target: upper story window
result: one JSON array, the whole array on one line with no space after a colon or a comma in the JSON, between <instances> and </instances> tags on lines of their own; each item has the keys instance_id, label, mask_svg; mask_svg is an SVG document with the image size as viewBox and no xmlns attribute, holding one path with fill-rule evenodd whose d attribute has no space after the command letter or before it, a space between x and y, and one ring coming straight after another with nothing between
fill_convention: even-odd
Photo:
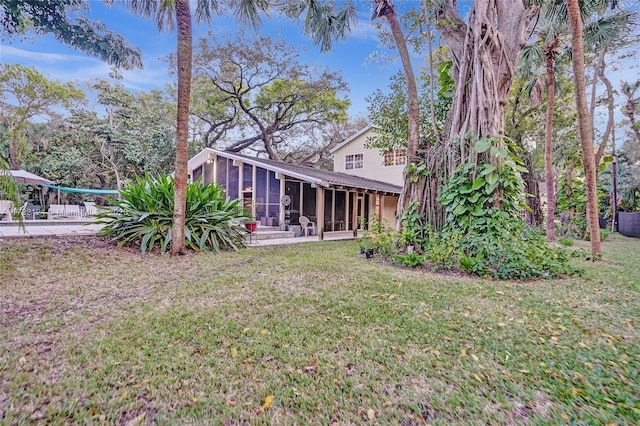
<instances>
[{"instance_id":1,"label":"upper story window","mask_svg":"<svg viewBox=\"0 0 640 426\"><path fill-rule=\"evenodd\" d=\"M397 150L386 152L384 156L384 166L405 165L406 163L406 154L405 150L401 149L397 149Z\"/></svg>"},{"instance_id":2,"label":"upper story window","mask_svg":"<svg viewBox=\"0 0 640 426\"><path fill-rule=\"evenodd\" d=\"M347 170L358 169L362 169L363 167L363 154L361 153L359 154L349 154L345 155L345 169Z\"/></svg>"}]
</instances>

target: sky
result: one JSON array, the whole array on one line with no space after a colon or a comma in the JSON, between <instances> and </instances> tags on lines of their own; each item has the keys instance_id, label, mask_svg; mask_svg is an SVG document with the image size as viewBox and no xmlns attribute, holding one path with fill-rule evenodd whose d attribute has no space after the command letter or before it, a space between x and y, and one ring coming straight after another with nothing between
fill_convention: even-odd
<instances>
[{"instance_id":1,"label":"sky","mask_svg":"<svg viewBox=\"0 0 640 426\"><path fill-rule=\"evenodd\" d=\"M263 17L261 27L255 31L277 38L281 37L290 44L305 48L306 52L301 55L301 62L322 65L333 71L340 71L351 92L343 94L352 102L348 112L352 118L367 116L367 97L373 94L376 89L386 91L391 76L401 69L399 61L387 61L371 60L374 56L387 58L396 54L381 46L378 37L378 31L370 20L371 8L369 0L357 0L358 20L347 40L336 42L331 52L324 53L308 38L303 35L302 24L281 16ZM168 74L168 64L162 59L176 50L176 32L159 33L153 21L134 15L117 2L113 7L105 6L104 0L89 0L91 12L83 14L91 19L100 20L110 29L123 35L134 45L141 49L144 69L124 70L122 83L130 90L162 89L174 78ZM52 79L80 83L99 78L107 78L111 67L100 60L68 47L58 42L51 36L35 36L25 40L0 40L0 63L19 63L26 66L33 66ZM638 78L638 59L634 56L620 63L610 65L607 73L615 88L619 87L621 80L634 81ZM215 16L211 23L198 25L194 28L194 41L211 31L224 36L238 31L238 27L230 16ZM598 108L595 126L602 129L606 121L605 108ZM396 0L397 8L413 5L419 0ZM414 68L423 65L424 57L412 57ZM623 119L619 104L616 108L616 121ZM246 29L246 34L253 34L252 30Z\"/></svg>"},{"instance_id":2,"label":"sky","mask_svg":"<svg viewBox=\"0 0 640 426\"><path fill-rule=\"evenodd\" d=\"M367 117L367 99L376 89L386 90L390 76L400 69L400 61L384 62L368 60L381 47L377 38L378 31L369 20L370 12L368 1L361 1L359 7L358 22L346 41L337 42L330 53L321 53L311 40L304 36L301 23L279 16L263 17L261 26L255 31L245 30L249 36L255 33L267 34L276 39L281 38L293 45L305 48L300 60L304 63L323 65L333 71L339 71L350 88L350 92L344 94L351 102L349 113L351 117ZM102 21L110 30L120 33L141 50L144 69L121 70L123 77L122 83L127 89L140 90L162 89L174 78L168 74L168 64L162 59L176 50L176 32L158 33L155 22L135 15L117 4L111 7L104 6L104 0L90 0L90 11L82 14L92 19ZM53 36L33 36L25 40L3 40L0 45L0 63L18 63L25 66L33 66L53 80L83 82L99 78L107 78L111 67L97 58L92 57L57 42ZM212 22L194 26L194 41L211 31L217 34L230 34L237 31L237 26L230 16L215 16Z\"/></svg>"}]
</instances>

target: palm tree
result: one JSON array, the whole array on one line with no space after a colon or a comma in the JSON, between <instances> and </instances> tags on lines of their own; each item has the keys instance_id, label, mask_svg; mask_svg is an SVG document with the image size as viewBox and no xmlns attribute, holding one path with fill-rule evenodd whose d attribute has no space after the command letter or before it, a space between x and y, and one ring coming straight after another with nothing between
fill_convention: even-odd
<instances>
[{"instance_id":1,"label":"palm tree","mask_svg":"<svg viewBox=\"0 0 640 426\"><path fill-rule=\"evenodd\" d=\"M420 139L419 131L420 121L420 113L417 86L406 41L392 1L390 0L373 0L375 5L375 9L372 15L372 19L383 17L387 19L397 48L402 62L407 87L408 103L408 123L407 158L408 160L406 165L407 171L411 164L416 162L416 157ZM413 181L409 175L405 173L405 180L402 193L398 201L397 216L401 217L404 210L411 202L416 201L420 202L422 200L413 200L410 196L417 191L412 191ZM398 226L402 223L397 220Z\"/></svg>"},{"instance_id":2,"label":"palm tree","mask_svg":"<svg viewBox=\"0 0 640 426\"><path fill-rule=\"evenodd\" d=\"M164 29L173 30L177 23L177 57L178 79L175 176L174 187L174 208L171 243L171 255L185 254L185 231L186 197L188 173L187 167L188 161L188 127L192 66L192 21L189 0L124 0L127 6L136 13L143 16L151 17L156 21L159 32ZM265 10L268 6L268 2L261 0L240 2L234 15L241 20L256 25L259 21L258 8ZM218 4L216 0L197 0L195 12L196 22L211 20L212 13L218 13Z\"/></svg>"},{"instance_id":3,"label":"palm tree","mask_svg":"<svg viewBox=\"0 0 640 426\"><path fill-rule=\"evenodd\" d=\"M586 96L583 36L583 31L579 0L567 0L567 10L570 24L572 44L572 60L574 75L574 88L578 117L578 126L581 143L587 203L587 220L590 233L591 249L592 258L599 258L602 254L598 216L598 211L596 185L596 173L595 158L593 150L593 137L592 126Z\"/></svg>"},{"instance_id":4,"label":"palm tree","mask_svg":"<svg viewBox=\"0 0 640 426\"><path fill-rule=\"evenodd\" d=\"M559 40L558 34L554 32L553 36L546 42L544 48L545 66L547 78L547 93L548 97L547 102L544 155L545 173L545 181L547 193L547 204L546 233L547 239L552 242L556 240L554 224L556 203L552 155L553 131L553 117L555 101L555 61L558 54Z\"/></svg>"}]
</instances>

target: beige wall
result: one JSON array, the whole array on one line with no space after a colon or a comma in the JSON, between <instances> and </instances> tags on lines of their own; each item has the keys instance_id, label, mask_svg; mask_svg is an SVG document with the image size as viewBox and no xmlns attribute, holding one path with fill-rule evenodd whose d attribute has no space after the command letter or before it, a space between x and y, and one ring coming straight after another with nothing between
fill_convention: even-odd
<instances>
[{"instance_id":1,"label":"beige wall","mask_svg":"<svg viewBox=\"0 0 640 426\"><path fill-rule=\"evenodd\" d=\"M397 166L384 166L384 158L378 149L368 149L364 147L368 137L374 130L370 129L360 135L334 152L334 171L380 181L400 186L403 186L403 177L404 165ZM345 155L350 154L358 154L363 153L363 169L345 170Z\"/></svg>"}]
</instances>

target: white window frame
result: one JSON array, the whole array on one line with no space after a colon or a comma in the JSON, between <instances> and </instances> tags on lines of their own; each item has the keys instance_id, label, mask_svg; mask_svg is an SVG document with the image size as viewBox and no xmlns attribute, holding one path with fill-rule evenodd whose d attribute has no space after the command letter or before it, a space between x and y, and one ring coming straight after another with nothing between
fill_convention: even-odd
<instances>
[{"instance_id":1,"label":"white window frame","mask_svg":"<svg viewBox=\"0 0 640 426\"><path fill-rule=\"evenodd\" d=\"M344 166L345 170L364 169L364 153L356 153L354 154L345 154L345 159Z\"/></svg>"},{"instance_id":2,"label":"white window frame","mask_svg":"<svg viewBox=\"0 0 640 426\"><path fill-rule=\"evenodd\" d=\"M398 149L384 153L384 167L398 166L402 166L406 165L406 153L404 149ZM389 157L390 161L387 160Z\"/></svg>"}]
</instances>

